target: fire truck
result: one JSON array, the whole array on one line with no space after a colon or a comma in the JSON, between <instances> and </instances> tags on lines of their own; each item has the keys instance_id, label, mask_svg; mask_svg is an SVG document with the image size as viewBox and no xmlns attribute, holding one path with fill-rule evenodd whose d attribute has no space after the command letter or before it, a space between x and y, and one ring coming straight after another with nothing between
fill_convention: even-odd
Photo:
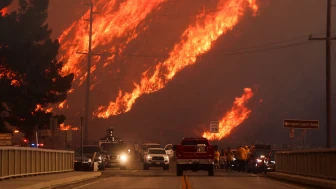
<instances>
[{"instance_id":1,"label":"fire truck","mask_svg":"<svg viewBox=\"0 0 336 189\"><path fill-rule=\"evenodd\" d=\"M119 137L114 136L113 134L114 130L112 126L106 130L106 136L100 139L99 144L99 145L106 153L107 158L106 159L106 166L109 167L117 167L121 169L122 170L126 170L126 167L129 160L129 152L130 152L127 148L126 142Z\"/></svg>"}]
</instances>

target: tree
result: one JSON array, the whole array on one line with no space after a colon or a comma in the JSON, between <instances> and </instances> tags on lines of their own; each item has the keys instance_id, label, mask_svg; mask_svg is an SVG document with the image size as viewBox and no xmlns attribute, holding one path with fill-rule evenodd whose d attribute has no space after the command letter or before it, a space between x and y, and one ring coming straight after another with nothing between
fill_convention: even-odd
<instances>
[{"instance_id":1,"label":"tree","mask_svg":"<svg viewBox=\"0 0 336 189\"><path fill-rule=\"evenodd\" d=\"M71 87L72 82L74 78L73 74L62 76L60 73L64 63L57 61L56 57L60 46L58 40L52 40L50 37L51 31L46 23L49 0L19 0L19 9L9 14L0 16L0 23L1 27L0 38L0 102L1 112L7 112L0 121L0 130L5 128L4 123L6 122L17 127L27 135L31 135L34 130L35 126L44 127L44 125L49 124L49 118L53 115L35 107L40 106L44 109L51 104L59 103L65 100L67 96L67 92ZM13 0L0 0L0 9L9 5Z\"/></svg>"}]
</instances>

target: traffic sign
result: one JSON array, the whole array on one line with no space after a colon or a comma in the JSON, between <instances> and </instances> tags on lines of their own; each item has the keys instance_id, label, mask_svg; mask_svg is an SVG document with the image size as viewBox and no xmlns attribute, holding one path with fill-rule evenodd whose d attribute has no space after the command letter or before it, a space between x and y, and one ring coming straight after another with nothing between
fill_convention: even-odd
<instances>
[{"instance_id":1,"label":"traffic sign","mask_svg":"<svg viewBox=\"0 0 336 189\"><path fill-rule=\"evenodd\" d=\"M219 121L210 121L210 133L219 133Z\"/></svg>"},{"instance_id":2,"label":"traffic sign","mask_svg":"<svg viewBox=\"0 0 336 189\"><path fill-rule=\"evenodd\" d=\"M319 121L317 120L284 120L284 124L283 127L285 128L302 129L318 129L319 127Z\"/></svg>"}]
</instances>

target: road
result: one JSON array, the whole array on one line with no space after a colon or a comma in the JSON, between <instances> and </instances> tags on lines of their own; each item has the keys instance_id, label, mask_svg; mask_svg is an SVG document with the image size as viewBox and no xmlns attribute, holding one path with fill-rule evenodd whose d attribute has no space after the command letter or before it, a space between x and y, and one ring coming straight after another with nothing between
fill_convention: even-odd
<instances>
[{"instance_id":1,"label":"road","mask_svg":"<svg viewBox=\"0 0 336 189\"><path fill-rule=\"evenodd\" d=\"M215 176L211 177L207 176L207 172L186 172L184 177L180 177L176 176L176 167L175 162L171 162L170 170L162 170L162 168L150 168L150 170L142 170L142 163L138 160L133 160L128 167L127 170L109 169L102 171L102 176L99 178L56 188L53 189L133 189L182 189L186 188L191 189L216 189L220 188L239 189L247 188L270 189L268 188L277 189L297 189L302 187L286 183L283 183L266 178L263 174L258 175L220 170L215 170Z\"/></svg>"}]
</instances>

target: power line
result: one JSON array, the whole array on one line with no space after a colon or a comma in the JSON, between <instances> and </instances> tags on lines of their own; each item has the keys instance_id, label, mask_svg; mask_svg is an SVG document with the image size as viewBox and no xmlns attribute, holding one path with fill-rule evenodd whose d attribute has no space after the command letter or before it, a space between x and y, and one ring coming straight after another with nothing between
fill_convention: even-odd
<instances>
[{"instance_id":1,"label":"power line","mask_svg":"<svg viewBox=\"0 0 336 189\"><path fill-rule=\"evenodd\" d=\"M307 36L298 37L290 39L279 41L274 42L265 44L252 46L243 48L235 49L233 49L237 52L227 51L221 51L207 52L209 53L202 55L198 55L202 57L207 56L214 56L233 55L246 54L258 52L262 52L280 49L283 49L298 46L309 44L314 42L304 41L289 44L279 45L274 47L270 47L261 49L254 49L252 48L256 48L279 44L286 42L294 41L300 39L306 38ZM101 54L103 55L101 56L107 55L111 55L129 57L152 58L168 58L170 54L166 55L161 55L141 54L130 54L122 53L106 52ZM194 57L197 55L193 56L189 56L191 55L185 57ZM251 50L246 50L248 49L253 49Z\"/></svg>"}]
</instances>

